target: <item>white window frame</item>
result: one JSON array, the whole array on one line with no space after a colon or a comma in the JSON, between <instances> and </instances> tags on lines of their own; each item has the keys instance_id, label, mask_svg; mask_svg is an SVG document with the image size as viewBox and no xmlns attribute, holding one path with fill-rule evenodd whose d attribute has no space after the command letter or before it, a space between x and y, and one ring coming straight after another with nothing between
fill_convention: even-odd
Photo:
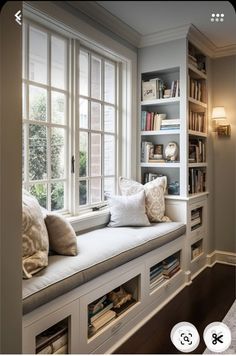
<instances>
[{"instance_id":1,"label":"white window frame","mask_svg":"<svg viewBox=\"0 0 236 356\"><path fill-rule=\"evenodd\" d=\"M69 204L69 156L70 151L69 148L69 133L70 129L69 100L70 96L69 87L69 70L70 44L68 38L48 29L44 26L39 25L32 21L24 20L24 25L25 31L24 35L25 45L25 50L23 64L23 79L22 81L26 91L25 113L26 117L23 117L24 135L24 184L24 188L29 191L31 185L39 183L46 184L47 188L47 209L51 211L51 184L59 182L64 182L64 208L57 212L66 212L70 209ZM30 180L29 175L29 128L30 124L40 125L45 127L49 135L47 135L47 153L46 157L47 161L47 179L37 180ZM29 30L30 26L46 33L47 35L47 84L38 83L37 81L33 81L29 79ZM62 89L51 86L51 37L55 37L63 40L66 44L66 71L67 75L66 80L66 89ZM65 161L64 178L51 179L51 151L50 147L51 137L51 128L61 128L65 130L65 155ZM33 120L29 118L29 86L46 89L47 93L47 121ZM51 93L53 92L61 93L65 95L66 115L66 120L65 124L60 124L52 123L51 116Z\"/></svg>"}]
</instances>

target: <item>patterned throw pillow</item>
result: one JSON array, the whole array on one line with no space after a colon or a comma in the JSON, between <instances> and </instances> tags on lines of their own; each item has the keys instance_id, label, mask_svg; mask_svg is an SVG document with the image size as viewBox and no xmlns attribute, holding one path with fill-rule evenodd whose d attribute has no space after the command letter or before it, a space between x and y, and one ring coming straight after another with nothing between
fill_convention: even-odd
<instances>
[{"instance_id":1,"label":"patterned throw pillow","mask_svg":"<svg viewBox=\"0 0 236 356\"><path fill-rule=\"evenodd\" d=\"M36 273L48 265L48 254L49 246L48 235L42 212L39 204L37 200L32 196L24 191L22 199L22 238L23 242L22 251L22 260L23 278L30 278Z\"/></svg>"},{"instance_id":2,"label":"patterned throw pillow","mask_svg":"<svg viewBox=\"0 0 236 356\"><path fill-rule=\"evenodd\" d=\"M50 249L54 252L61 255L74 256L78 254L77 244L77 240L75 232L71 225L64 217L54 213L48 213L45 219L45 221L49 237L49 241Z\"/></svg>"},{"instance_id":3,"label":"patterned throw pillow","mask_svg":"<svg viewBox=\"0 0 236 356\"><path fill-rule=\"evenodd\" d=\"M146 197L145 201L146 211L148 218L150 222L156 222L171 221L168 217L164 215L165 213L165 201L164 194L166 189L167 183L167 176L162 176L164 177L159 177L143 185L140 183L124 177L120 177L119 184L122 195L126 195L126 196L135 194L141 191L145 191L145 195Z\"/></svg>"},{"instance_id":4,"label":"patterned throw pillow","mask_svg":"<svg viewBox=\"0 0 236 356\"><path fill-rule=\"evenodd\" d=\"M142 191L130 196L112 196L108 201L111 216L110 217L110 222L108 226L114 227L129 226L146 226L150 225L148 218L145 211L145 193Z\"/></svg>"}]
</instances>

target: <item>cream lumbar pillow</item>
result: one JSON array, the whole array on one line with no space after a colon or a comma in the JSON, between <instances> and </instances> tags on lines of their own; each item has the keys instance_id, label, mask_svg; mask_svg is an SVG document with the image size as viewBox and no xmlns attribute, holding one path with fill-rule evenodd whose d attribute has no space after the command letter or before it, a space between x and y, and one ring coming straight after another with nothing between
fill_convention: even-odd
<instances>
[{"instance_id":1,"label":"cream lumbar pillow","mask_svg":"<svg viewBox=\"0 0 236 356\"><path fill-rule=\"evenodd\" d=\"M131 226L146 226L150 225L148 218L145 211L145 194L143 190L134 195L130 196L113 196L107 200L108 202L110 210L110 221L108 225L112 227Z\"/></svg>"},{"instance_id":2,"label":"cream lumbar pillow","mask_svg":"<svg viewBox=\"0 0 236 356\"><path fill-rule=\"evenodd\" d=\"M48 235L42 212L39 204L37 200L27 192L24 191L22 199L22 238L23 242L22 249L22 260L23 278L30 278L36 273L48 265L48 254L49 246Z\"/></svg>"},{"instance_id":3,"label":"cream lumbar pillow","mask_svg":"<svg viewBox=\"0 0 236 356\"><path fill-rule=\"evenodd\" d=\"M163 176L155 179L143 185L140 183L127 178L121 177L119 179L119 184L122 195L129 196L141 191L145 191L145 201L146 211L148 218L150 222L156 222L171 221L165 214L165 199L164 195L166 190L167 184L167 176Z\"/></svg>"},{"instance_id":4,"label":"cream lumbar pillow","mask_svg":"<svg viewBox=\"0 0 236 356\"><path fill-rule=\"evenodd\" d=\"M75 232L71 225L63 216L54 213L50 213L46 216L45 221L49 237L49 242L50 250L58 254L72 256L74 256L78 254L77 244L77 240Z\"/></svg>"}]
</instances>

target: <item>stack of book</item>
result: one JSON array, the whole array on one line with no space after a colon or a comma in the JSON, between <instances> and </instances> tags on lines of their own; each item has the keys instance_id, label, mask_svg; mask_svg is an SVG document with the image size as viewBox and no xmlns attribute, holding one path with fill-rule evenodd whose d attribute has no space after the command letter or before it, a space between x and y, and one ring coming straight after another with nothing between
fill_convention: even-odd
<instances>
[{"instance_id":1,"label":"stack of book","mask_svg":"<svg viewBox=\"0 0 236 356\"><path fill-rule=\"evenodd\" d=\"M206 66L205 60L205 56L199 55L198 54L196 58L194 55L190 54L188 54L188 63L191 65L195 68L201 71L206 74L205 66Z\"/></svg>"},{"instance_id":2,"label":"stack of book","mask_svg":"<svg viewBox=\"0 0 236 356\"><path fill-rule=\"evenodd\" d=\"M198 208L191 211L191 231L192 231L198 228L202 225L201 216L201 208Z\"/></svg>"},{"instance_id":3,"label":"stack of book","mask_svg":"<svg viewBox=\"0 0 236 356\"><path fill-rule=\"evenodd\" d=\"M68 325L66 321L63 321L51 327L37 336L36 337L36 354L67 354L68 352Z\"/></svg>"},{"instance_id":4,"label":"stack of book","mask_svg":"<svg viewBox=\"0 0 236 356\"><path fill-rule=\"evenodd\" d=\"M189 163L195 163L206 162L206 155L205 142L201 139L191 139L189 142Z\"/></svg>"},{"instance_id":5,"label":"stack of book","mask_svg":"<svg viewBox=\"0 0 236 356\"><path fill-rule=\"evenodd\" d=\"M166 259L163 262L163 275L165 279L169 279L170 278L176 273L180 270L180 263L179 258L175 257L177 256L171 255L173 256L170 256Z\"/></svg>"},{"instance_id":6,"label":"stack of book","mask_svg":"<svg viewBox=\"0 0 236 356\"><path fill-rule=\"evenodd\" d=\"M173 130L180 129L180 119L166 119L161 121L161 125L160 129L163 130Z\"/></svg>"},{"instance_id":7,"label":"stack of book","mask_svg":"<svg viewBox=\"0 0 236 356\"><path fill-rule=\"evenodd\" d=\"M162 262L159 263L153 266L150 270L150 287L151 289L155 287L156 287L163 282L165 278L164 279L163 272L163 267Z\"/></svg>"},{"instance_id":8,"label":"stack of book","mask_svg":"<svg viewBox=\"0 0 236 356\"><path fill-rule=\"evenodd\" d=\"M203 112L193 112L190 108L189 115L189 129L192 130L201 132L205 132L205 113Z\"/></svg>"},{"instance_id":9,"label":"stack of book","mask_svg":"<svg viewBox=\"0 0 236 356\"><path fill-rule=\"evenodd\" d=\"M201 245L198 241L196 244L192 245L192 247L191 251L192 255L191 258L193 259L199 256L200 254L201 256L202 250L202 243Z\"/></svg>"},{"instance_id":10,"label":"stack of book","mask_svg":"<svg viewBox=\"0 0 236 356\"><path fill-rule=\"evenodd\" d=\"M88 305L88 310L89 336L91 336L95 333L103 326L116 317L116 313L112 310L113 306L113 302L112 302L108 299L107 295L106 295L101 298Z\"/></svg>"},{"instance_id":11,"label":"stack of book","mask_svg":"<svg viewBox=\"0 0 236 356\"><path fill-rule=\"evenodd\" d=\"M196 68L197 70L197 61L196 57L192 56L194 55L188 54L188 60L189 64L190 64Z\"/></svg>"}]
</instances>

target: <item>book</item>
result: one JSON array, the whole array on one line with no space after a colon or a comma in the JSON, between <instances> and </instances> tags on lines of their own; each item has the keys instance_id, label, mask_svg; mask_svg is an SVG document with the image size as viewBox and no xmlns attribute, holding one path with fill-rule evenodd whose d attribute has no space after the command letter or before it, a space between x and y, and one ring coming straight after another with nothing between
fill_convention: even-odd
<instances>
[{"instance_id":1,"label":"book","mask_svg":"<svg viewBox=\"0 0 236 356\"><path fill-rule=\"evenodd\" d=\"M180 125L180 119L164 119L163 121L162 119L161 126L176 125Z\"/></svg>"},{"instance_id":2,"label":"book","mask_svg":"<svg viewBox=\"0 0 236 356\"><path fill-rule=\"evenodd\" d=\"M103 309L103 303L107 298L107 296L106 295L101 298L88 305L88 309L89 313L95 313L100 310Z\"/></svg>"},{"instance_id":3,"label":"book","mask_svg":"<svg viewBox=\"0 0 236 356\"><path fill-rule=\"evenodd\" d=\"M125 303L120 306L120 308L116 308L115 311L117 317L121 315L122 314L133 305L137 302L136 301L134 298L132 298Z\"/></svg>"},{"instance_id":4,"label":"book","mask_svg":"<svg viewBox=\"0 0 236 356\"><path fill-rule=\"evenodd\" d=\"M56 352L56 351L60 349L64 346L66 345L67 347L68 339L68 333L65 333L57 339L53 341L51 341L49 345L45 346L42 348L37 348L36 351L37 354L52 354Z\"/></svg>"},{"instance_id":5,"label":"book","mask_svg":"<svg viewBox=\"0 0 236 356\"><path fill-rule=\"evenodd\" d=\"M113 302L108 302L110 303L105 306L99 311L91 316L89 316L90 321L91 323L97 319L107 311L111 309L112 309L113 305Z\"/></svg>"},{"instance_id":6,"label":"book","mask_svg":"<svg viewBox=\"0 0 236 356\"><path fill-rule=\"evenodd\" d=\"M54 352L54 354L67 354L68 353L68 349L67 345L62 346L61 348Z\"/></svg>"},{"instance_id":7,"label":"book","mask_svg":"<svg viewBox=\"0 0 236 356\"><path fill-rule=\"evenodd\" d=\"M108 310L101 316L91 323L91 324L93 327L95 332L101 328L103 326L116 317L116 312L112 310Z\"/></svg>"},{"instance_id":8,"label":"book","mask_svg":"<svg viewBox=\"0 0 236 356\"><path fill-rule=\"evenodd\" d=\"M164 269L163 267L163 275L167 275L179 265L179 261L176 261L174 264L167 269L168 268Z\"/></svg>"},{"instance_id":9,"label":"book","mask_svg":"<svg viewBox=\"0 0 236 356\"><path fill-rule=\"evenodd\" d=\"M170 272L169 273L164 275L163 273L164 277L164 278L169 279L170 278L180 270L180 265L179 265L174 268L176 269L174 269Z\"/></svg>"}]
</instances>

